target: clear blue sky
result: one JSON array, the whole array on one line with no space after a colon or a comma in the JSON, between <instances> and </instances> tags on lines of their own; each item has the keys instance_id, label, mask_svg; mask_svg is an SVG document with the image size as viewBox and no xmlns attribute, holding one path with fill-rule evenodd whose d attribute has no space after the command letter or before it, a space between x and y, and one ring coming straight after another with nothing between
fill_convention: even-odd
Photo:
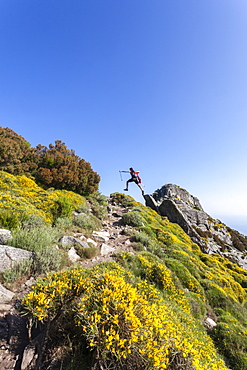
<instances>
[{"instance_id":1,"label":"clear blue sky","mask_svg":"<svg viewBox=\"0 0 247 370\"><path fill-rule=\"evenodd\" d=\"M151 193L166 183L177 184L199 198L206 212L247 235L247 174L246 169L247 143L247 2L243 0L43 0L0 0L0 126L11 128L24 137L34 146L38 144L47 145L58 139L63 141L82 158L91 163L92 168L101 175L100 191L106 195L116 191L123 192L124 184L120 179L118 170L128 170L130 166L141 172L146 192ZM140 190L131 183L129 194L141 201Z\"/></svg>"}]
</instances>

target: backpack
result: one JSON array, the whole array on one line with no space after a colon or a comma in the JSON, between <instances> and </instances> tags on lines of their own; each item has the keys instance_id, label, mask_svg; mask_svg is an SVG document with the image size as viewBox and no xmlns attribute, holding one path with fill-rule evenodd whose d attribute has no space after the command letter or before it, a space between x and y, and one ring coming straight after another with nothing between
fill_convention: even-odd
<instances>
[{"instance_id":1,"label":"backpack","mask_svg":"<svg viewBox=\"0 0 247 370\"><path fill-rule=\"evenodd\" d=\"M142 183L142 180L138 174L139 173L135 173L136 177L138 181L138 183Z\"/></svg>"}]
</instances>

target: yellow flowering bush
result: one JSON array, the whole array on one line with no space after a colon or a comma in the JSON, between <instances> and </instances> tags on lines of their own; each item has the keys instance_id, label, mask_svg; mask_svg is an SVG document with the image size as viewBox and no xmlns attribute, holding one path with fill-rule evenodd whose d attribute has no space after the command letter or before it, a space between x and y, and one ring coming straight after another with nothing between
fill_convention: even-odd
<instances>
[{"instance_id":1,"label":"yellow flowering bush","mask_svg":"<svg viewBox=\"0 0 247 370\"><path fill-rule=\"evenodd\" d=\"M54 220L53 210L58 200L65 197L74 209L79 207L85 205L85 198L70 191L62 190L45 190L38 186L32 178L29 178L24 175L15 176L0 170L0 212L6 210L13 211L21 217L33 216L39 216L47 223L52 223Z\"/></svg>"},{"instance_id":2,"label":"yellow flowering bush","mask_svg":"<svg viewBox=\"0 0 247 370\"><path fill-rule=\"evenodd\" d=\"M75 269L53 274L48 274L43 280L39 280L36 285L23 301L24 310L32 314L36 319L45 321L53 319L60 310L65 309L74 312L74 324L82 337L86 338L89 351L97 351L98 360L105 364L114 363L114 368L143 369L169 369L174 359L179 356L184 365L184 369L206 370L228 370L222 360L218 357L212 342L200 325L195 321L187 310L180 311L179 304L163 298L159 291L146 281L137 280L133 275L114 262L105 266L99 266L91 270ZM167 288L171 283L168 272L164 270L164 284ZM147 261L143 261L144 266Z\"/></svg>"}]
</instances>

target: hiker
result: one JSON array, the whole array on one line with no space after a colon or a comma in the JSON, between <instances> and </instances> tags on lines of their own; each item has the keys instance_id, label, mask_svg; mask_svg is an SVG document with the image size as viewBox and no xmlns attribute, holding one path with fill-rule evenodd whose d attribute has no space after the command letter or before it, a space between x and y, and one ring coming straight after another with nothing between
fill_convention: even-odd
<instances>
[{"instance_id":1,"label":"hiker","mask_svg":"<svg viewBox=\"0 0 247 370\"><path fill-rule=\"evenodd\" d=\"M130 173L131 177L128 181L127 179L126 185L126 189L125 187L124 191L128 191L128 186L130 182L135 182L140 189L141 189L142 193L142 195L144 195L144 191L141 186L140 184L141 180L138 174L139 174L140 171L134 171L134 169L132 168L130 168L129 171L119 171L122 172Z\"/></svg>"}]
</instances>

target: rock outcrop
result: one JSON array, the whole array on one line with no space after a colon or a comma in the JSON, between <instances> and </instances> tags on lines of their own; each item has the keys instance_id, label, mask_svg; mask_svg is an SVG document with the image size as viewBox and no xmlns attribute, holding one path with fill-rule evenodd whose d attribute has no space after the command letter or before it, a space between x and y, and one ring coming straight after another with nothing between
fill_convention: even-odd
<instances>
[{"instance_id":1,"label":"rock outcrop","mask_svg":"<svg viewBox=\"0 0 247 370\"><path fill-rule=\"evenodd\" d=\"M242 268L247 269L247 257L239 250L235 248L229 228L219 220L214 219L203 210L203 208L198 199L185 190L176 185L171 184L167 184L158 189L151 195L144 195L146 205L157 211L160 214L167 217L170 222L179 224L186 233L190 236L193 241L201 247L202 251L209 254L213 253L217 253L233 262L237 263Z\"/></svg>"},{"instance_id":2,"label":"rock outcrop","mask_svg":"<svg viewBox=\"0 0 247 370\"><path fill-rule=\"evenodd\" d=\"M23 262L23 261L32 257L34 253L21 249L22 248L17 248L5 245L0 245L0 272L4 271L4 270L12 268L14 264Z\"/></svg>"}]
</instances>

